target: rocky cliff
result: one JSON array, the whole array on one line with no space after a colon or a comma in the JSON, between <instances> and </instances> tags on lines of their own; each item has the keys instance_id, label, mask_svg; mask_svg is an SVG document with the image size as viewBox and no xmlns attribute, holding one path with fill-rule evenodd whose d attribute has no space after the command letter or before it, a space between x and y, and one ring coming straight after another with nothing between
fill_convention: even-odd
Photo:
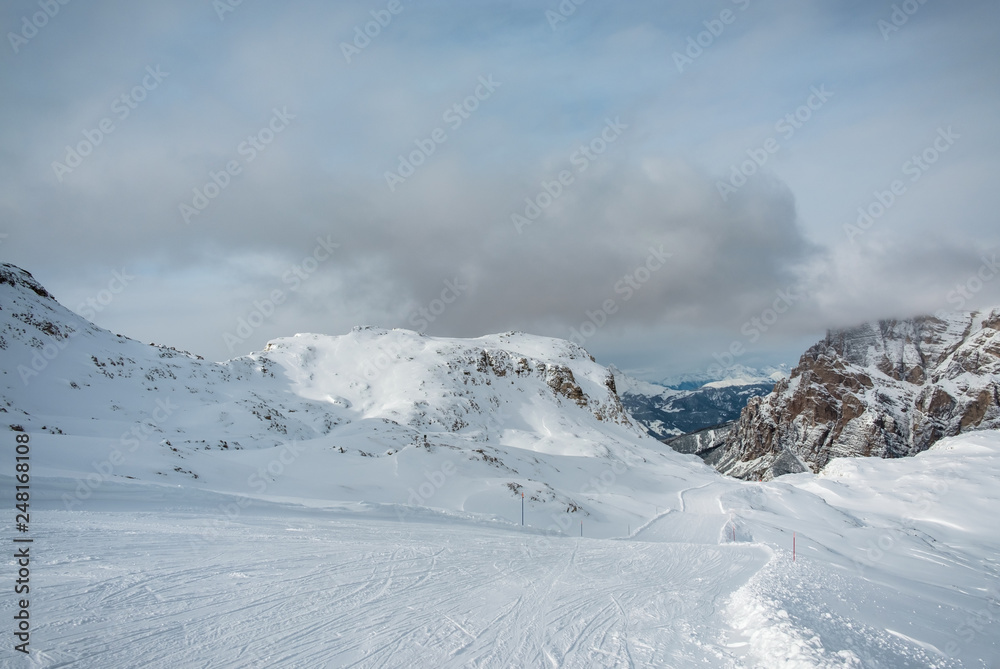
<instances>
[{"instance_id":1,"label":"rocky cliff","mask_svg":"<svg viewBox=\"0 0 1000 669\"><path fill-rule=\"evenodd\" d=\"M734 420L663 440L663 442L679 453L697 455L708 464L715 465L724 453L722 446L726 443L726 439L736 424Z\"/></svg>"},{"instance_id":2,"label":"rocky cliff","mask_svg":"<svg viewBox=\"0 0 1000 669\"><path fill-rule=\"evenodd\" d=\"M725 441L717 467L722 472L745 479L769 479L782 474L808 470L819 471L833 458L849 456L902 457L924 451L940 438L971 430L1000 427L1000 308L978 312L947 314L903 320L885 320L831 333L804 353L788 380L779 381L770 395L751 399Z\"/></svg>"}]
</instances>

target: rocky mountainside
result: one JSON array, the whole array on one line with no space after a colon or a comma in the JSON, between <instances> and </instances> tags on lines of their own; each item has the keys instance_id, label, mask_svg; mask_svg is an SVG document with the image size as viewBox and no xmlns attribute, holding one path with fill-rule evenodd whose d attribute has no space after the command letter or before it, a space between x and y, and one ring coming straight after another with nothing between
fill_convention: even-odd
<instances>
[{"instance_id":1,"label":"rocky mountainside","mask_svg":"<svg viewBox=\"0 0 1000 669\"><path fill-rule=\"evenodd\" d=\"M716 466L722 472L745 479L768 479L786 473L821 470L832 458L849 456L904 457L924 451L939 439L969 430L1000 428L1000 308L985 311L872 322L851 329L832 331L804 354L788 380L778 382L770 395L750 400L732 431L726 436L722 455Z\"/></svg>"},{"instance_id":2,"label":"rocky mountainside","mask_svg":"<svg viewBox=\"0 0 1000 669\"><path fill-rule=\"evenodd\" d=\"M565 515L629 518L635 512L597 503L592 481L598 481L602 495L651 486L662 470L679 480L707 480L716 474L700 463L665 450L628 416L617 395L613 375L573 342L512 332L469 339L428 337L413 331L359 327L341 336L302 334L271 341L263 351L216 364L166 346L142 343L104 330L64 308L23 269L0 264L0 419L10 430L31 433L33 442L43 440L67 463L91 472L68 505L78 505L95 485L140 481L220 489L237 481L253 481L271 491L323 499L334 493L341 499L390 504L429 504L428 495L413 496L415 490L437 490L442 476L456 473L448 495L434 493L434 505L488 514L524 499L536 518ZM294 459L311 488L279 480Z\"/></svg>"},{"instance_id":3,"label":"rocky mountainside","mask_svg":"<svg viewBox=\"0 0 1000 669\"><path fill-rule=\"evenodd\" d=\"M9 423L84 434L91 419L113 414L123 420L148 418L167 397L178 413L196 415L201 424L219 422L242 443L271 444L291 438L311 438L353 421L379 419L424 432L450 432L486 439L504 430L532 432L549 407L566 415L546 423L543 433L558 434L560 424L581 431L583 424L602 423L639 434L617 397L612 375L584 350L571 342L511 332L468 340L427 337L411 331L359 327L345 336L305 334L274 340L261 352L217 364L169 347L148 345L105 331L64 308L26 272L10 265L0 265L0 354L3 360L0 398ZM203 443L176 435L183 443Z\"/></svg>"},{"instance_id":4,"label":"rocky mountainside","mask_svg":"<svg viewBox=\"0 0 1000 669\"><path fill-rule=\"evenodd\" d=\"M619 396L623 404L635 420L641 424L651 436L672 444L675 437L736 420L750 398L765 395L773 389L775 382L786 376L779 370L760 371L741 367L729 378L701 377L689 377L672 386L649 383L632 378L611 365ZM680 452L695 452L681 448Z\"/></svg>"},{"instance_id":5,"label":"rocky mountainside","mask_svg":"<svg viewBox=\"0 0 1000 669\"><path fill-rule=\"evenodd\" d=\"M736 419L721 424L711 426L678 436L669 438L662 441L674 450L680 453L697 455L708 464L715 465L724 453L722 446L726 443L726 439L736 424Z\"/></svg>"}]
</instances>

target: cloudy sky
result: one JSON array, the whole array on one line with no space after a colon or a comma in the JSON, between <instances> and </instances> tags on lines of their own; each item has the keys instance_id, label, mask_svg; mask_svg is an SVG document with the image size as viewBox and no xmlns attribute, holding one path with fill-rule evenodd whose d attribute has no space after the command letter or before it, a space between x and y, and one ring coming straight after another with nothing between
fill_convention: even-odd
<instances>
[{"instance_id":1,"label":"cloudy sky","mask_svg":"<svg viewBox=\"0 0 1000 669\"><path fill-rule=\"evenodd\" d=\"M751 365L791 362L827 329L871 319L1000 304L1000 280L993 280L1000 205L1000 5L993 0L862 1L736 0L662 2L458 0L86 2L10 0L0 8L4 38L0 67L0 259L28 269L68 307L113 331L222 360L262 348L268 339L303 332L341 334L362 323L457 337L516 330L580 340L599 360L653 379L704 370L717 359Z\"/></svg>"}]
</instances>

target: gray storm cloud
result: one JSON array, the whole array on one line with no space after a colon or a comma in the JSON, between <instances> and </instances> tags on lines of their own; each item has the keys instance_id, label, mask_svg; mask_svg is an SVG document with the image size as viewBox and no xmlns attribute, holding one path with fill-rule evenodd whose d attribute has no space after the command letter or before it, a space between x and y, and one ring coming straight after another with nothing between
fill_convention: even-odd
<instances>
[{"instance_id":1,"label":"gray storm cloud","mask_svg":"<svg viewBox=\"0 0 1000 669\"><path fill-rule=\"evenodd\" d=\"M997 248L997 191L992 184L1000 142L995 114L998 10L993 2L926 3L897 30L882 28L893 8L844 1L814 8L792 3L732 3L733 21L716 25L719 10L696 3L587 4L554 25L537 2L408 4L386 21L378 5L294 2L275 7L241 3L219 13L210 2L65 4L33 32L27 29L38 4L9 2L0 12L8 37L0 79L6 92L0 129L0 255L32 272L75 310L124 268L137 278L93 315L97 323L138 338L171 343L217 359L248 352L272 337L303 331L337 333L367 323L464 337L516 328L564 338L587 328L586 344L604 361L674 372L705 365L785 289L808 293L747 354L764 362L795 359L801 340L861 319L954 307L960 298L969 308L1000 301L1000 287L991 281L957 294ZM844 231L896 181L905 186L859 236ZM226 338L277 290L284 299L236 345ZM916 175L905 164L932 146L941 127L959 137ZM721 196L719 183L739 184Z\"/></svg>"}]
</instances>

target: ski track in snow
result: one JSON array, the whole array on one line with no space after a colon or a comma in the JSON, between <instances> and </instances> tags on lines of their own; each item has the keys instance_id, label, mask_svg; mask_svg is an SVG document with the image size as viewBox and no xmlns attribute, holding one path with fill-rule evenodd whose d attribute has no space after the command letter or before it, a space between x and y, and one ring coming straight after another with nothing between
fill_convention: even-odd
<instances>
[{"instance_id":1,"label":"ski track in snow","mask_svg":"<svg viewBox=\"0 0 1000 669\"><path fill-rule=\"evenodd\" d=\"M426 513L403 522L381 507L353 504L312 507L258 500L234 518L219 517L218 496L176 486L155 486L133 498L151 501L141 509L126 508L113 488L102 490L91 511L58 509L58 491L70 484L63 479L40 479L32 548L32 655L28 658L0 648L0 667L357 667L720 667L730 669L907 669L990 668L1000 627L995 617L978 617L974 644L960 648L964 661L941 652L969 615L990 602L986 577L996 578L995 559L987 551L983 565L945 545L886 553L886 570L873 562L863 576L802 532L797 563L780 546L784 540L787 515L736 517L738 541L728 540L734 494L755 494L762 509L779 508L790 494L799 506L815 497L772 486L695 485L678 495L685 511L668 510L641 527L631 539L598 539L558 536L470 517ZM0 598L0 616L12 619L14 598ZM895 572L914 559L926 565L901 577ZM835 531L839 512L830 512L825 521Z\"/></svg>"},{"instance_id":2,"label":"ski track in snow","mask_svg":"<svg viewBox=\"0 0 1000 669\"><path fill-rule=\"evenodd\" d=\"M716 615L732 592L766 564L768 552L754 545L719 546L540 537L492 530L347 519L326 521L249 517L226 526L212 545L192 548L190 518L182 514L76 513L52 511L34 546L41 561L33 604L33 647L46 650L34 657L33 667L610 667L691 666L713 656L717 666L740 666L728 651L704 640L723 636L722 619Z\"/></svg>"}]
</instances>

